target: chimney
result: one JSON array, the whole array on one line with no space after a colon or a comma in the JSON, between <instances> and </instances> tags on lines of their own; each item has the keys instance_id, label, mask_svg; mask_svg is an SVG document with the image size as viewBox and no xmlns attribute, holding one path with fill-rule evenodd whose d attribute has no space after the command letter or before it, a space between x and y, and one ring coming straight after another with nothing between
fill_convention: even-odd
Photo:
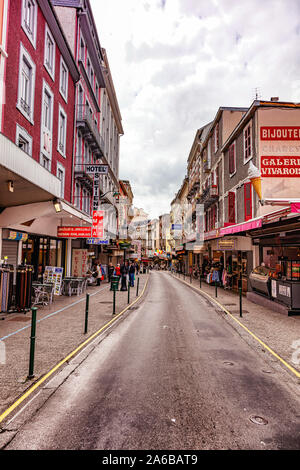
<instances>
[{"instance_id":1,"label":"chimney","mask_svg":"<svg viewBox=\"0 0 300 470\"><path fill-rule=\"evenodd\" d=\"M272 102L278 102L279 101L279 97L271 97L270 100Z\"/></svg>"}]
</instances>

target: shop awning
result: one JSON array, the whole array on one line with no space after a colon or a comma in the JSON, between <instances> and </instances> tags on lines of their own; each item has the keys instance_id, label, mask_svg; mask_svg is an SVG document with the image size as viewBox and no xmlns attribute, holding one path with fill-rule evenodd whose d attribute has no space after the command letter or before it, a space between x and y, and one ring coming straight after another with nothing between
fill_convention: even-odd
<instances>
[{"instance_id":1,"label":"shop awning","mask_svg":"<svg viewBox=\"0 0 300 470\"><path fill-rule=\"evenodd\" d=\"M6 208L0 215L0 228L8 228L19 231L48 236L57 236L57 227L62 226L89 226L92 222L91 218L79 211L74 207L64 201L60 201L61 208L61 212L56 212L52 201L45 202L29 204Z\"/></svg>"},{"instance_id":2,"label":"shop awning","mask_svg":"<svg viewBox=\"0 0 300 470\"><path fill-rule=\"evenodd\" d=\"M254 229L259 228L262 226L262 215L261 217L238 224L226 227L220 229L220 236L230 235L236 233L242 232Z\"/></svg>"}]
</instances>

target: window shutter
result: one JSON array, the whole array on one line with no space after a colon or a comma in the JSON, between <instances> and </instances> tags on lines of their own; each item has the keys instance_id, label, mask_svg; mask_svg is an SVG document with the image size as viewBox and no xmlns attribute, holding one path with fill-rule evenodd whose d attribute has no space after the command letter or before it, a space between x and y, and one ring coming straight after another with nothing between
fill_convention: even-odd
<instances>
[{"instance_id":1,"label":"window shutter","mask_svg":"<svg viewBox=\"0 0 300 470\"><path fill-rule=\"evenodd\" d=\"M228 222L234 224L235 222L235 192L229 192L228 195Z\"/></svg>"},{"instance_id":2,"label":"window shutter","mask_svg":"<svg viewBox=\"0 0 300 470\"><path fill-rule=\"evenodd\" d=\"M229 155L229 174L233 174L235 171L235 143L233 143L229 148L228 157Z\"/></svg>"},{"instance_id":3,"label":"window shutter","mask_svg":"<svg viewBox=\"0 0 300 470\"><path fill-rule=\"evenodd\" d=\"M247 221L251 219L252 217L252 187L251 182L244 184L244 205L245 217L245 221Z\"/></svg>"}]
</instances>

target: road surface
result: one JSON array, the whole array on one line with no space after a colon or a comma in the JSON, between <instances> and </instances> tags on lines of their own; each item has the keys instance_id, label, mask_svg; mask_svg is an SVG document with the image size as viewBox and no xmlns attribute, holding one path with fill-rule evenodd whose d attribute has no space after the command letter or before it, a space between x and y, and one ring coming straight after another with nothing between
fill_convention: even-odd
<instances>
[{"instance_id":1,"label":"road surface","mask_svg":"<svg viewBox=\"0 0 300 470\"><path fill-rule=\"evenodd\" d=\"M82 449L129 450L234 449L300 449L299 398L271 367L232 327L204 298L166 272L152 272L143 302L115 327L111 332L55 392L29 422L22 427L6 449Z\"/></svg>"}]
</instances>

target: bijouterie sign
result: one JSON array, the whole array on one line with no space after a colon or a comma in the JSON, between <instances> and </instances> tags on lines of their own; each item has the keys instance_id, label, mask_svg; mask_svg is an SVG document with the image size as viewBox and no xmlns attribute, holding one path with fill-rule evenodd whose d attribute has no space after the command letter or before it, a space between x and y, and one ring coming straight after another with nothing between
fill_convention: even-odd
<instances>
[{"instance_id":1,"label":"bijouterie sign","mask_svg":"<svg viewBox=\"0 0 300 470\"><path fill-rule=\"evenodd\" d=\"M261 156L261 177L300 177L300 157L280 156Z\"/></svg>"},{"instance_id":2,"label":"bijouterie sign","mask_svg":"<svg viewBox=\"0 0 300 470\"><path fill-rule=\"evenodd\" d=\"M283 141L281 140L287 141L291 141L300 140L300 126L268 126L260 128L260 138L264 141L268 140Z\"/></svg>"}]
</instances>

